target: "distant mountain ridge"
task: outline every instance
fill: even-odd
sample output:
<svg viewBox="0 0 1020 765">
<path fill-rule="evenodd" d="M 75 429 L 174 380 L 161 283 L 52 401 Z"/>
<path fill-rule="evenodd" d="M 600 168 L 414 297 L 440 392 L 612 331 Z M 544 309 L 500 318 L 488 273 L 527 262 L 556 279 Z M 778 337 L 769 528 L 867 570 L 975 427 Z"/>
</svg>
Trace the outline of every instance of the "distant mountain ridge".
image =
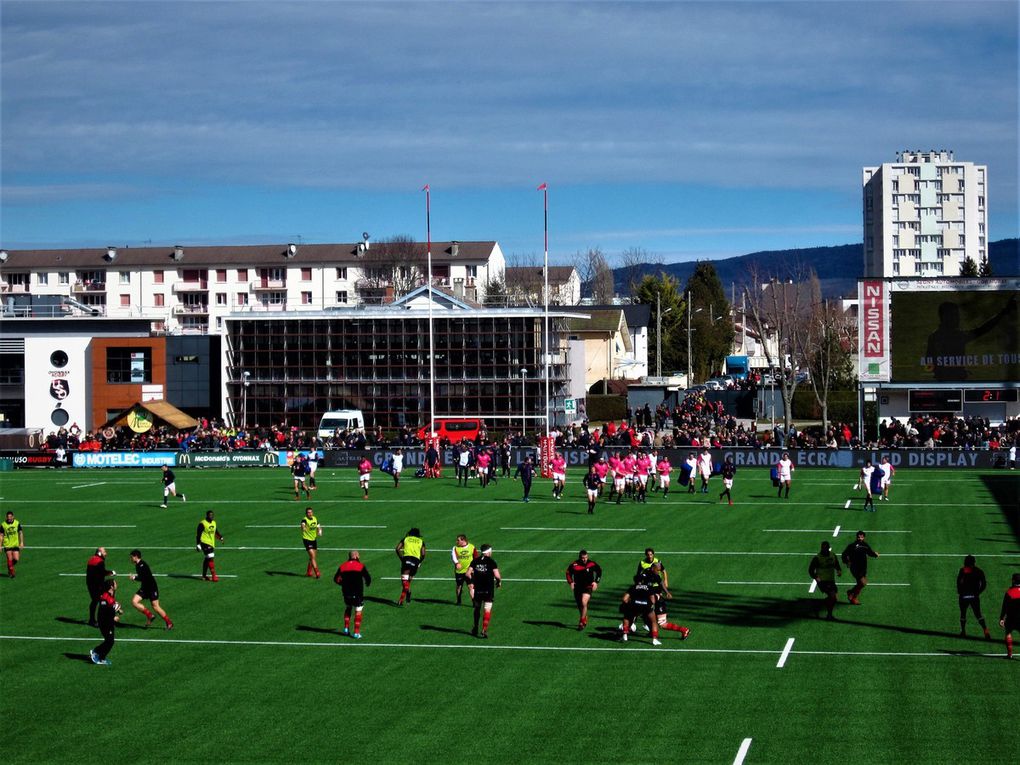
<svg viewBox="0 0 1020 765">
<path fill-rule="evenodd" d="M 836 246 L 768 251 L 762 251 L 720 260 L 712 261 L 727 295 L 731 295 L 732 284 L 739 292 L 754 270 L 765 276 L 790 277 L 813 268 L 819 279 L 824 297 L 856 296 L 856 283 L 863 269 L 863 242 Z M 1020 276 L 1020 239 L 1012 238 L 989 243 L 989 258 L 994 276 Z M 696 260 L 663 265 L 642 264 L 636 268 L 639 278 L 647 274 L 667 273 L 677 279 L 682 287 L 696 268 Z M 614 277 L 618 294 L 626 294 L 631 270 L 628 266 L 614 269 Z"/>
</svg>

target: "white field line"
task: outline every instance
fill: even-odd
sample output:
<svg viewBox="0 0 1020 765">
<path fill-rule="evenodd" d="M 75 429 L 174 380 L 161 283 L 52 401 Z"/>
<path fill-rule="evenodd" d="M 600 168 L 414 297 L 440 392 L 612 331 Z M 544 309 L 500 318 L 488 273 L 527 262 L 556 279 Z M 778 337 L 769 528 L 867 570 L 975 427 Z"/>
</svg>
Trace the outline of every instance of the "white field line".
<svg viewBox="0 0 1020 765">
<path fill-rule="evenodd" d="M 841 525 L 837 525 L 833 531 L 832 537 L 837 537 L 841 529 Z"/>
<path fill-rule="evenodd" d="M 566 578 L 516 578 L 502 577 L 501 582 L 551 583 L 566 584 Z M 416 576 L 413 580 L 415 583 L 423 581 L 453 583 L 454 579 L 445 577 L 422 577 Z M 396 581 L 400 581 L 403 577 L 393 576 L 387 576 L 385 577 L 379 577 L 383 580 Z"/>
<path fill-rule="evenodd" d="M 810 584 L 808 592 L 813 594 L 816 590 L 817 586 L 817 580 L 813 579 Z"/>
<path fill-rule="evenodd" d="M 44 524 L 37 524 L 33 523 L 30 528 L 60 528 L 83 529 L 107 529 L 130 528 L 138 528 L 134 525 L 66 525 Z"/>
<path fill-rule="evenodd" d="M 803 586 L 803 581 L 717 581 L 717 584 L 722 585 L 774 586 Z M 867 587 L 876 586 L 907 587 L 912 585 L 908 583 L 881 583 L 869 582 Z M 814 592 L 814 587 L 810 587 L 808 592 Z M 813 579 L 811 585 L 817 584 Z"/>
<path fill-rule="evenodd" d="M 851 505 L 851 500 L 849 499 L 845 502 L 844 509 L 849 509 Z"/>
<path fill-rule="evenodd" d="M 385 529 L 389 527 L 383 525 L 350 525 L 320 524 L 319 528 L 342 529 Z M 283 528 L 294 529 L 299 528 L 299 524 L 295 524 L 275 525 L 248 525 L 244 528 L 274 529 Z"/>
<path fill-rule="evenodd" d="M 159 577 L 188 578 L 202 579 L 202 576 L 198 574 L 173 574 L 159 573 L 152 576 Z M 59 573 L 58 576 L 65 577 L 84 577 L 85 573 Z M 218 574 L 218 578 L 238 578 L 238 575 L 222 574 Z M 120 574 L 119 577 L 126 577 L 126 574 Z"/>
<path fill-rule="evenodd" d="M 603 531 L 606 532 L 646 532 L 647 528 L 595 528 L 567 527 L 501 527 L 500 530 L 539 531 L 568 531 L 595 532 Z"/>
<path fill-rule="evenodd" d="M 117 638 L 117 643 L 156 645 L 187 645 L 254 646 L 292 648 L 381 648 L 443 650 L 493 650 L 584 653 L 631 652 L 643 652 L 651 655 L 664 653 L 683 654 L 719 654 L 778 655 L 779 651 L 772 649 L 750 649 L 704 648 L 632 647 L 501 645 L 490 643 L 438 644 L 388 643 L 372 643 L 340 639 L 339 633 L 335 642 L 263 641 L 163 638 L 161 632 L 156 632 L 153 638 Z M 973 658 L 975 653 L 967 651 L 901 652 L 800 650 L 793 653 L 799 656 L 939 658 Z M 10 640 L 95 643 L 96 637 L 0 635 L 0 640 Z M 983 657 L 1000 658 L 1004 655 L 1000 653 L 976 654 Z"/>
<path fill-rule="evenodd" d="M 77 489 L 93 487 L 106 485 L 108 483 L 104 481 L 104 482 L 91 483 L 87 484 L 72 486 L 71 487 L 72 490 Z"/>
<path fill-rule="evenodd" d="M 812 555 L 814 551 L 780 552 L 746 551 L 657 551 L 658 556 L 716 556 L 720 557 L 735 556 L 803 557 Z M 963 558 L 967 553 L 888 553 L 882 552 L 882 556 L 888 558 L 900 557 L 915 558 Z M 237 547 L 219 547 L 218 551 L 287 551 L 304 550 L 300 546 L 239 546 Z M 576 556 L 577 550 L 572 548 L 567 550 L 531 549 L 527 550 L 499 549 L 499 554 L 548 554 Z M 592 549 L 588 552 L 593 555 L 614 555 L 643 556 L 643 550 L 598 550 Z M 94 550 L 95 546 L 77 545 L 66 546 L 32 546 L 31 550 Z M 163 546 L 146 544 L 139 547 L 146 550 L 183 551 L 194 550 L 194 546 Z M 1002 554 L 982 553 L 982 558 L 1013 558 L 1020 559 L 1020 552 Z M 358 547 L 361 552 L 394 552 L 392 547 L 378 548 Z M 137 546 L 115 546 L 105 545 L 106 550 L 132 550 Z M 341 547 L 333 548 L 319 546 L 319 550 L 347 552 L 351 547 Z"/>
<path fill-rule="evenodd" d="M 735 758 L 733 765 L 742 765 L 752 742 L 752 738 L 745 738 L 742 742 Z"/>
<path fill-rule="evenodd" d="M 828 529 L 763 529 L 762 532 L 804 533 L 827 533 Z M 914 532 L 908 530 L 869 530 L 868 534 L 909 534 Z M 841 528 L 839 525 L 837 528 Z"/>
<path fill-rule="evenodd" d="M 783 668 L 789 656 L 795 641 L 794 637 L 790 637 L 787 641 L 776 666 L 779 668 Z"/>
</svg>

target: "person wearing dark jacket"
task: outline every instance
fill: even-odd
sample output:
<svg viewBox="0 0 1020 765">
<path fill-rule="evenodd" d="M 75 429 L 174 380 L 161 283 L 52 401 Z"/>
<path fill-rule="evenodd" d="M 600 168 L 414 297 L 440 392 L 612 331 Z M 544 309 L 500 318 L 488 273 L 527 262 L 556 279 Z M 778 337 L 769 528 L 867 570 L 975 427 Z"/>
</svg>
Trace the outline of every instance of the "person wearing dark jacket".
<svg viewBox="0 0 1020 765">
<path fill-rule="evenodd" d="M 519 464 L 513 478 L 515 479 L 520 476 L 523 489 L 523 502 L 530 502 L 530 495 L 535 469 L 532 457 L 528 456 L 525 461 Z"/>
<path fill-rule="evenodd" d="M 86 566 L 85 579 L 90 598 L 89 615 L 88 622 L 89 626 L 97 626 L 96 611 L 102 595 L 107 591 L 108 579 L 116 575 L 116 572 L 107 569 L 105 564 L 106 556 L 106 549 L 100 546 L 88 561 Z"/>
<path fill-rule="evenodd" d="M 106 584 L 106 588 L 101 594 L 98 607 L 98 627 L 104 639 L 102 643 L 90 651 L 90 657 L 93 663 L 99 665 L 110 665 L 111 663 L 107 657 L 113 647 L 115 640 L 115 623 L 119 621 L 122 608 L 115 598 L 117 584 L 115 579 L 111 579 Z"/>
<path fill-rule="evenodd" d="M 991 640 L 991 635 L 987 626 L 981 610 L 980 597 L 987 587 L 987 581 L 984 571 L 976 566 L 976 558 L 972 555 L 967 555 L 957 577 L 957 589 L 959 598 L 960 620 L 960 637 L 966 637 L 966 628 L 967 610 L 971 609 L 983 630 L 985 639 Z"/>
</svg>

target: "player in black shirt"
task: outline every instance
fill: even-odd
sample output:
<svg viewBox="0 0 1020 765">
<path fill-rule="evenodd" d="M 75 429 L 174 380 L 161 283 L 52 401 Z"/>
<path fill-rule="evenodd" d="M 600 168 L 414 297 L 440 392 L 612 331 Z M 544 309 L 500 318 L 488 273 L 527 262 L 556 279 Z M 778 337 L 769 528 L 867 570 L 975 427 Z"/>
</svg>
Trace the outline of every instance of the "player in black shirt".
<svg viewBox="0 0 1020 765">
<path fill-rule="evenodd" d="M 719 495 L 720 501 L 724 497 L 728 498 L 728 503 L 731 507 L 733 504 L 731 492 L 735 473 L 737 469 L 731 456 L 727 456 L 721 470 L 721 474 L 723 479 L 724 491 Z"/>
<path fill-rule="evenodd" d="M 654 612 L 654 606 L 656 598 L 655 589 L 661 582 L 654 582 L 659 577 L 653 572 L 635 576 L 634 583 L 623 596 L 620 609 L 623 616 L 622 628 L 620 642 L 627 642 L 631 623 L 643 618 L 651 630 L 652 642 L 655 646 L 662 645 L 658 638 L 658 627 Z"/>
<path fill-rule="evenodd" d="M 105 563 L 107 554 L 105 548 L 99 547 L 88 561 L 86 566 L 85 577 L 86 586 L 90 596 L 90 601 L 88 625 L 93 627 L 97 626 L 96 611 L 102 596 L 106 593 L 109 579 L 116 576 L 116 572 L 107 569 Z"/>
<path fill-rule="evenodd" d="M 94 664 L 101 665 L 108 665 L 112 662 L 107 658 L 115 643 L 115 624 L 119 621 L 122 608 L 115 598 L 117 583 L 115 579 L 111 579 L 105 583 L 105 588 L 99 599 L 98 610 L 98 627 L 103 637 L 103 642 L 90 651 L 90 657 Z"/>
<path fill-rule="evenodd" d="M 594 462 L 589 468 L 582 481 L 586 491 L 588 506 L 588 514 L 594 514 L 595 507 L 599 491 L 602 485 L 601 480 L 596 470 Z"/>
<path fill-rule="evenodd" d="M 1005 629 L 1005 640 L 1007 651 L 1007 658 L 1012 659 L 1013 655 L 1013 631 L 1020 631 L 1020 573 L 1014 573 L 1011 580 L 1012 585 L 1005 593 L 1000 614 L 1000 625 Z"/>
<path fill-rule="evenodd" d="M 959 597 L 960 621 L 960 637 L 966 637 L 966 620 L 968 608 L 973 610 L 974 614 L 983 630 L 985 639 L 991 640 L 991 636 L 981 611 L 980 596 L 985 590 L 987 586 L 986 576 L 982 569 L 976 566 L 976 558 L 972 555 L 967 555 L 957 577 L 957 589 Z"/>
<path fill-rule="evenodd" d="M 141 552 L 137 549 L 131 551 L 130 556 L 137 572 L 130 576 L 130 580 L 139 582 L 139 589 L 133 597 L 132 606 L 146 616 L 145 628 L 149 627 L 155 616 L 143 605 L 142 600 L 149 600 L 153 610 L 163 618 L 166 630 L 171 630 L 174 625 L 160 604 L 158 587 L 154 576 L 149 566 L 142 558 Z"/>
<path fill-rule="evenodd" d="M 501 588 L 501 577 L 497 563 L 492 557 L 492 545 L 485 544 L 480 547 L 481 555 L 473 561 L 467 572 L 467 578 L 473 586 L 473 614 L 474 624 L 471 634 L 487 640 L 495 589 Z M 480 635 L 478 630 L 480 615 L 482 619 L 482 629 Z"/>
<path fill-rule="evenodd" d="M 848 601 L 854 605 L 860 605 L 858 598 L 859 594 L 867 584 L 867 576 L 868 558 L 878 558 L 879 554 L 873 550 L 865 540 L 866 533 L 862 530 L 857 532 L 855 541 L 850 543 L 844 550 L 841 557 L 844 564 L 848 565 L 851 574 L 855 577 L 856 583 L 847 593 Z"/>
<path fill-rule="evenodd" d="M 163 500 L 161 507 L 166 509 L 169 495 L 178 496 L 175 485 L 175 476 L 173 472 L 167 465 L 163 465 L 161 478 L 163 485 Z M 186 501 L 186 497 L 183 493 L 179 495 L 182 502 Z"/>
<path fill-rule="evenodd" d="M 579 613 L 579 621 L 577 629 L 580 631 L 584 629 L 588 620 L 588 606 L 591 596 L 597 589 L 602 576 L 602 568 L 594 561 L 589 559 L 588 552 L 583 549 L 579 551 L 578 559 L 570 564 L 566 570 L 566 579 L 572 590 Z"/>
<path fill-rule="evenodd" d="M 361 639 L 362 614 L 364 605 L 364 588 L 371 585 L 371 577 L 367 569 L 360 561 L 360 556 L 358 550 L 351 550 L 347 561 L 339 566 L 333 582 L 341 586 L 345 605 L 343 635 L 349 635 L 352 609 L 355 611 L 353 639 Z"/>
<path fill-rule="evenodd" d="M 293 479 L 294 497 L 295 501 L 299 500 L 301 491 L 304 491 L 306 498 L 310 500 L 311 494 L 306 482 L 309 472 L 308 464 L 301 455 L 296 455 L 291 466 L 291 471 Z"/>
<path fill-rule="evenodd" d="M 519 476 L 521 479 L 523 490 L 523 502 L 530 502 L 530 492 L 535 471 L 535 467 L 532 459 L 529 455 L 523 463 L 519 464 L 513 478 L 515 479 Z"/>
</svg>

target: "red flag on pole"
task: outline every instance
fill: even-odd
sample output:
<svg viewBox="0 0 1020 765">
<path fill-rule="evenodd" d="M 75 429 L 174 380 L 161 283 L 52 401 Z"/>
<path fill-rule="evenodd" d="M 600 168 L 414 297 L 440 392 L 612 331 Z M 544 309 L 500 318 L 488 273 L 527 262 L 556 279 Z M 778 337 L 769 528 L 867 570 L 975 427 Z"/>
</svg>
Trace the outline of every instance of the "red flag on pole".
<svg viewBox="0 0 1020 765">
<path fill-rule="evenodd" d="M 542 183 L 541 185 L 537 187 L 537 190 L 547 190 L 547 183 Z"/>
<path fill-rule="evenodd" d="M 430 186 L 427 184 L 421 189 L 424 191 L 428 191 L 430 190 Z"/>
</svg>

